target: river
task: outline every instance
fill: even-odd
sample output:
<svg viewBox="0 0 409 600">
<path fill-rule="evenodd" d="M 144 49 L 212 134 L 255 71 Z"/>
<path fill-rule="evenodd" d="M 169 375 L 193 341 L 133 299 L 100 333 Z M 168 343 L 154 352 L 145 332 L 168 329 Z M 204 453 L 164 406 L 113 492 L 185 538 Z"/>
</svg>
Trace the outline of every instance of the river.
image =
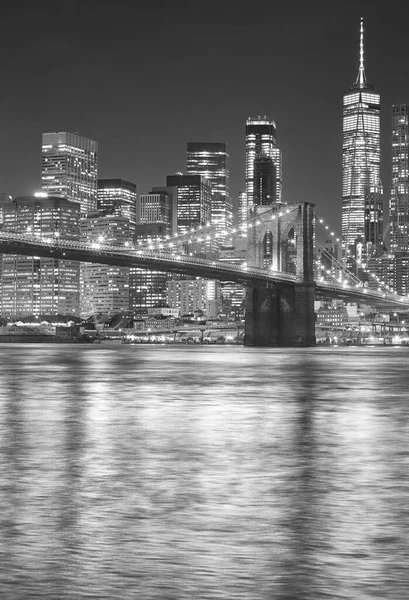
<svg viewBox="0 0 409 600">
<path fill-rule="evenodd" d="M 0 345 L 0 594 L 2 600 L 120 599 L 157 600 L 218 599 L 268 600 L 373 599 L 408 600 L 409 591 L 409 348 L 254 349 L 239 347 L 124 346 L 7 344 Z"/>
</svg>

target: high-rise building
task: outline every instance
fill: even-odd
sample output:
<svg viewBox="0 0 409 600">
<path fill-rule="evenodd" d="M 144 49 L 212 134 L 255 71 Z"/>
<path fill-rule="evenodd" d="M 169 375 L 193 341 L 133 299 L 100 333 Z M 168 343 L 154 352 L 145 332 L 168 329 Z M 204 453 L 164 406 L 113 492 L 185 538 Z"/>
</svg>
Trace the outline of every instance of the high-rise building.
<svg viewBox="0 0 409 600">
<path fill-rule="evenodd" d="M 246 222 L 247 218 L 247 199 L 246 192 L 242 191 L 238 191 L 238 223 Z"/>
<path fill-rule="evenodd" d="M 167 282 L 173 276 L 169 273 L 148 269 L 144 269 L 136 267 L 130 267 L 130 307 L 134 312 L 147 313 L 149 308 L 162 307 L 167 304 Z M 154 222 L 141 224 L 136 226 L 134 238 L 136 246 L 150 242 L 154 242 L 165 237 L 169 234 L 170 228 L 169 222 Z"/>
<path fill-rule="evenodd" d="M 110 316 L 129 309 L 129 268 L 112 265 L 89 263 L 81 263 L 81 316 L 86 317 L 99 314 L 106 314 Z M 124 244 L 124 246 L 131 243 L 132 236 L 129 218 L 113 215 L 102 216 L 97 213 L 92 213 L 80 220 L 81 238 L 91 243 Z"/>
<path fill-rule="evenodd" d="M 78 262 L 49 258 L 18 255 L 4 255 L 2 258 L 0 311 L 4 317 L 11 318 L 56 314 L 79 315 L 79 280 L 80 274 Z M 58 238 L 62 238 L 75 241 L 79 239 L 79 205 L 62 198 L 48 196 L 44 192 L 33 196 L 16 198 L 3 204 L 0 208 L 2 215 L 2 227 L 6 231 Z"/>
<path fill-rule="evenodd" d="M 140 196 L 138 211 L 138 225 L 136 226 L 134 240 L 136 246 L 159 240 L 164 238 L 177 230 L 177 190 L 170 187 L 155 187 L 151 192 Z M 172 276 L 168 273 L 154 270 L 131 267 L 130 272 L 130 308 L 136 312 L 146 313 L 151 308 L 166 306 L 167 301 L 167 281 Z"/>
<path fill-rule="evenodd" d="M 51 196 L 61 197 L 80 204 L 80 211 L 83 216 L 97 209 L 97 181 L 98 159 L 98 143 L 75 133 L 61 132 L 43 133 L 42 138 L 42 189 Z"/>
<path fill-rule="evenodd" d="M 266 117 L 259 117 L 253 118 L 248 118 L 246 122 L 246 212 L 254 205 L 254 164 L 255 160 L 258 156 L 263 155 L 271 158 L 275 168 L 275 195 L 274 202 L 282 202 L 282 153 L 280 149 L 277 145 L 276 136 L 276 125 L 274 121 Z"/>
<path fill-rule="evenodd" d="M 177 188 L 177 233 L 182 234 L 186 233 L 191 229 L 210 222 L 211 218 L 212 189 L 210 181 L 201 175 L 191 175 L 175 174 L 167 177 L 167 186 Z"/>
<path fill-rule="evenodd" d="M 173 212 L 172 199 L 171 195 L 165 191 L 152 192 L 146 194 L 140 195 L 140 209 L 139 224 L 141 225 L 155 223 L 161 223 L 165 224 L 166 234 L 171 234 Z"/>
<path fill-rule="evenodd" d="M 120 179 L 98 179 L 97 202 L 97 207 L 100 211 L 120 217 L 128 218 L 131 231 L 133 230 L 136 224 L 136 217 L 137 199 L 136 184 L 131 182 Z"/>
<path fill-rule="evenodd" d="M 253 180 L 254 184 L 253 201 L 255 205 L 266 206 L 270 205 L 276 201 L 276 169 L 272 158 L 263 154 L 256 155 L 254 162 L 254 167 Z"/>
<path fill-rule="evenodd" d="M 365 239 L 365 207 L 367 195 L 371 193 L 381 194 L 380 171 L 380 95 L 376 93 L 373 85 L 367 83 L 364 66 L 364 35 L 363 20 L 361 20 L 360 31 L 360 44 L 359 67 L 356 81 L 343 97 L 343 127 L 342 150 L 342 237 L 344 258 L 348 256 L 355 259 L 357 242 L 364 245 L 371 240 Z"/>
<path fill-rule="evenodd" d="M 221 232 L 232 225 L 232 205 L 229 188 L 229 151 L 227 143 L 215 142 L 187 142 L 187 175 L 202 175 L 209 181 L 212 187 L 211 222 L 215 225 L 217 230 Z"/>
<path fill-rule="evenodd" d="M 390 248 L 393 253 L 400 252 L 409 253 L 409 105 L 402 104 L 392 106 L 392 187 L 391 191 L 389 212 L 390 218 Z"/>
</svg>

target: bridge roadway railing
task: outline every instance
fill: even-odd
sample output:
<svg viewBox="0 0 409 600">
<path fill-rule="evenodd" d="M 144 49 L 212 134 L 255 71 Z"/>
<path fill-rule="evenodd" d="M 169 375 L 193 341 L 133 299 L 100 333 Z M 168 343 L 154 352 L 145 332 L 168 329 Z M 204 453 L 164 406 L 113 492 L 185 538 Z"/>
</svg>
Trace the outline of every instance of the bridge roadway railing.
<svg viewBox="0 0 409 600">
<path fill-rule="evenodd" d="M 46 256 L 69 260 L 122 265 L 176 272 L 213 279 L 238 281 L 244 283 L 248 282 L 273 283 L 301 283 L 295 275 L 249 266 L 245 264 L 240 265 L 155 250 L 151 251 L 122 245 L 82 242 L 64 239 L 0 231 L 0 252 L 27 254 L 34 256 Z M 329 282 L 317 282 L 316 291 L 318 296 L 331 297 L 352 301 L 358 301 L 383 305 L 389 304 L 405 308 L 409 307 L 409 298 L 374 291 L 359 285 L 347 287 Z"/>
<path fill-rule="evenodd" d="M 175 272 L 189 272 L 194 275 L 224 280 L 232 279 L 244 282 L 249 281 L 298 283 L 299 279 L 294 275 L 245 265 L 235 265 L 221 261 L 217 261 L 166 252 L 143 250 L 137 248 L 108 244 L 83 242 L 24 234 L 18 234 L 11 232 L 0 232 L 0 246 L 9 245 L 8 253 L 30 254 L 51 256 L 73 260 L 87 261 L 92 257 L 92 262 L 104 262 L 104 258 L 114 259 L 121 257 L 125 259 L 127 264 L 120 263 L 124 266 L 134 266 L 142 268 L 155 268 L 159 270 L 171 270 Z M 73 256 L 70 252 L 73 252 L 79 256 Z M 5 250 L 0 247 L 0 252 Z"/>
</svg>

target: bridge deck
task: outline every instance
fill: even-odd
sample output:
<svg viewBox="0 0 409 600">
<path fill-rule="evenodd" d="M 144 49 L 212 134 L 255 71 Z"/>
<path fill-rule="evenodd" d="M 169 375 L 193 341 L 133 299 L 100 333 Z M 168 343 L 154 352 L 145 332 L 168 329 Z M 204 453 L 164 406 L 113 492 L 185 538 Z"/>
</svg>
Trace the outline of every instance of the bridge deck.
<svg viewBox="0 0 409 600">
<path fill-rule="evenodd" d="M 224 281 L 232 281 L 244 284 L 256 284 L 271 287 L 281 284 L 303 285 L 296 275 L 243 265 L 236 265 L 226 262 L 163 252 L 144 250 L 132 247 L 81 242 L 0 231 L 0 254 L 14 254 L 28 256 L 48 257 L 50 258 L 138 268 L 169 272 Z M 360 302 L 384 307 L 388 306 L 393 307 L 409 308 L 409 299 L 390 294 L 384 294 L 362 287 L 347 287 L 333 283 L 321 282 L 316 284 L 316 298 L 336 298 L 351 302 Z"/>
</svg>

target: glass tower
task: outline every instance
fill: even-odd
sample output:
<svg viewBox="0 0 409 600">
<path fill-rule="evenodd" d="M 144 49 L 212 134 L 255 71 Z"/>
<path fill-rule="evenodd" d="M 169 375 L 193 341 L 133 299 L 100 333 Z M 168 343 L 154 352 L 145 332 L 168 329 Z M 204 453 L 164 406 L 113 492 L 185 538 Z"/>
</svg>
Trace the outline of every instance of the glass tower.
<svg viewBox="0 0 409 600">
<path fill-rule="evenodd" d="M 380 173 L 380 95 L 374 91 L 374 86 L 367 83 L 364 66 L 364 33 L 363 22 L 361 18 L 360 31 L 360 51 L 358 75 L 356 81 L 343 97 L 343 127 L 342 150 L 342 235 L 344 259 L 349 249 L 351 256 L 356 257 L 356 243 L 361 244 L 370 241 L 365 239 L 366 202 L 368 201 L 368 194 L 381 194 Z"/>
<path fill-rule="evenodd" d="M 272 159 L 275 169 L 275 195 L 273 202 L 282 202 L 282 153 L 280 149 L 277 145 L 276 136 L 276 125 L 274 121 L 266 117 L 259 117 L 253 118 L 248 118 L 246 122 L 246 196 L 247 210 L 251 208 L 255 203 L 254 192 L 255 184 L 254 180 L 255 160 L 261 156 L 268 157 Z"/>
<path fill-rule="evenodd" d="M 51 196 L 62 197 L 80 204 L 80 211 L 83 216 L 97 209 L 97 178 L 98 156 L 98 143 L 80 136 L 76 133 L 60 132 L 54 133 L 43 133 L 42 138 L 42 189 Z"/>
<path fill-rule="evenodd" d="M 400 252 L 409 253 L 409 105 L 394 105 L 392 108 L 392 185 L 390 201 L 390 248 L 393 253 Z"/>
<path fill-rule="evenodd" d="M 202 175 L 211 183 L 212 189 L 211 220 L 219 232 L 232 225 L 232 206 L 229 189 L 229 151 L 226 143 L 214 142 L 188 142 L 187 147 L 187 175 Z"/>
</svg>

